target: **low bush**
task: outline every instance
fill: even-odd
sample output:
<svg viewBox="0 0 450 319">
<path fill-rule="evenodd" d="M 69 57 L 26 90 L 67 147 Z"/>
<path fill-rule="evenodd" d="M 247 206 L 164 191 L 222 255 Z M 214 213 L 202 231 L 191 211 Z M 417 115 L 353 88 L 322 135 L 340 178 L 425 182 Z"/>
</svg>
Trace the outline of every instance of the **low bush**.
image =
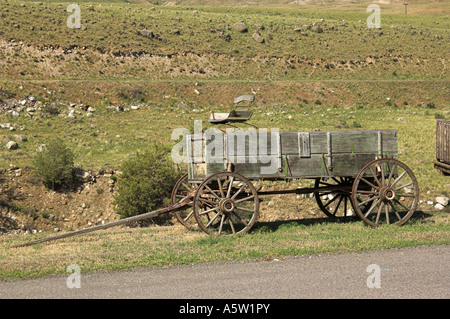
<svg viewBox="0 0 450 319">
<path fill-rule="evenodd" d="M 134 216 L 158 209 L 168 205 L 170 201 L 171 192 L 179 176 L 178 172 L 174 167 L 170 155 L 170 149 L 160 144 L 155 144 L 143 152 L 138 152 L 135 156 L 124 161 L 121 165 L 121 174 L 118 179 L 118 192 L 115 197 L 114 202 L 117 208 L 117 213 L 123 218 Z M 167 222 L 168 217 L 163 215 L 153 219 L 154 222 L 159 224 Z"/>
<path fill-rule="evenodd" d="M 54 190 L 63 186 L 71 187 L 75 180 L 73 175 L 74 161 L 74 154 L 66 145 L 63 140 L 57 138 L 50 141 L 43 150 L 36 154 L 33 160 L 33 164 L 36 175 L 41 179 L 46 187 Z"/>
</svg>

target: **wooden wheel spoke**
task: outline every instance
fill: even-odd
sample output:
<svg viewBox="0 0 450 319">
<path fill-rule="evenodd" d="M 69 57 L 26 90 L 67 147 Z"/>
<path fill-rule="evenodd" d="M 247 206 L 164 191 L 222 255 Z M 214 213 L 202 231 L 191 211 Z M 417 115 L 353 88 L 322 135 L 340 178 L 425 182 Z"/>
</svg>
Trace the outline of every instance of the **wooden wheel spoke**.
<svg viewBox="0 0 450 319">
<path fill-rule="evenodd" d="M 376 220 L 375 223 L 378 224 L 379 219 L 382 209 L 384 205 L 384 204 L 381 200 L 380 204 L 377 214 Z"/>
<path fill-rule="evenodd" d="M 349 199 L 349 197 L 347 196 L 345 196 L 344 207 L 344 216 L 347 216 L 347 202 Z"/>
<path fill-rule="evenodd" d="M 334 197 L 330 200 L 324 205 L 325 208 L 331 204 L 333 202 L 339 197 L 341 196 L 338 195 Z"/>
<path fill-rule="evenodd" d="M 376 186 L 364 178 L 363 177 L 360 179 L 370 186 L 376 189 L 378 189 L 380 188 Z"/>
<path fill-rule="evenodd" d="M 231 198 L 231 199 L 235 199 L 238 194 L 245 188 L 245 185 L 242 185 L 239 189 Z"/>
<path fill-rule="evenodd" d="M 390 224 L 389 219 L 389 211 L 388 204 L 385 204 L 385 208 L 386 220 L 387 224 Z"/>
<path fill-rule="evenodd" d="M 218 207 L 213 207 L 213 208 L 203 211 L 198 214 L 203 215 L 210 213 L 210 212 L 218 210 Z"/>
<path fill-rule="evenodd" d="M 377 177 L 372 168 L 373 167 L 368 167 L 371 173 L 374 178 L 375 181 L 379 187 L 383 187 L 382 186 L 379 181 Z"/>
<path fill-rule="evenodd" d="M 410 194 L 396 194 L 400 197 L 415 198 L 416 198 L 416 195 Z"/>
<path fill-rule="evenodd" d="M 232 212 L 233 215 L 238 218 L 238 220 L 244 224 L 246 226 L 248 225 L 246 221 L 242 220 L 241 216 L 239 216 L 236 212 Z"/>
<path fill-rule="evenodd" d="M 239 210 L 247 212 L 254 213 L 255 211 L 251 209 L 240 207 L 236 206 L 236 209 Z"/>
<path fill-rule="evenodd" d="M 208 185 L 204 184 L 206 185 L 204 185 L 207 190 L 219 200 L 221 200 L 221 198 L 212 190 L 211 189 Z"/>
<path fill-rule="evenodd" d="M 412 185 L 414 184 L 414 182 L 410 182 L 410 183 L 405 184 L 395 188 L 394 190 L 399 190 Z"/>
<path fill-rule="evenodd" d="M 370 209 L 368 210 L 364 216 L 367 217 L 371 212 L 377 205 L 377 204 L 382 200 L 378 198 L 372 205 Z"/>
<path fill-rule="evenodd" d="M 398 164 L 394 163 L 391 168 L 390 173 L 388 179 L 388 186 L 391 186 L 390 180 L 391 182 L 393 175 L 394 171 L 395 173 L 395 168 L 397 165 Z"/>
<path fill-rule="evenodd" d="M 338 195 L 339 199 L 339 200 L 334 210 L 333 215 L 334 216 L 336 216 L 337 211 L 342 201 L 343 197 L 342 195 Z"/>
<path fill-rule="evenodd" d="M 210 226 L 214 221 L 220 214 L 219 212 L 215 215 L 214 216 L 211 220 L 210 220 L 206 226 L 206 227 L 210 227 Z"/>
<path fill-rule="evenodd" d="M 223 213 L 222 215 L 219 227 L 218 234 L 220 235 L 222 232 L 224 222 L 225 218 L 225 216 Z"/>
<path fill-rule="evenodd" d="M 228 216 L 228 221 L 230 225 L 231 231 L 232 229 L 232 234 L 236 234 L 236 229 L 235 231 L 234 225 L 231 218 L 231 215 Z"/>
<path fill-rule="evenodd" d="M 182 219 L 186 222 L 189 218 L 191 218 L 193 215 L 193 209 L 191 212 L 187 214 L 185 218 Z"/>
<path fill-rule="evenodd" d="M 250 199 L 252 199 L 256 196 L 254 195 L 250 195 L 252 196 L 249 196 L 245 198 L 240 199 L 235 201 L 235 204 L 240 203 L 246 201 Z"/>
<path fill-rule="evenodd" d="M 198 199 L 199 201 L 213 205 L 217 205 L 217 201 L 215 201 L 199 197 Z"/>
<path fill-rule="evenodd" d="M 397 210 L 394 205 L 390 202 L 389 203 L 389 204 L 392 208 L 399 221 L 402 219 L 399 214 Z"/>
<path fill-rule="evenodd" d="M 369 203 L 371 201 L 375 200 L 376 198 L 377 197 L 372 197 L 362 202 L 358 203 L 358 207 L 359 206 Z"/>
<path fill-rule="evenodd" d="M 234 182 L 234 176 L 232 176 L 229 183 L 227 192 L 226 197 L 226 198 L 230 198 L 232 186 Z"/>
<path fill-rule="evenodd" d="M 402 173 L 402 174 L 398 176 L 396 180 L 390 185 L 391 188 L 394 187 L 397 182 L 403 178 L 403 177 L 407 172 L 405 171 L 403 172 Z"/>
<path fill-rule="evenodd" d="M 219 188 L 220 193 L 222 198 L 226 197 L 225 196 L 223 190 L 221 179 L 222 178 L 218 177 L 217 180 Z"/>
<path fill-rule="evenodd" d="M 392 200 L 397 203 L 397 204 L 401 206 L 408 212 L 410 209 L 411 208 L 408 208 L 401 203 L 401 202 L 396 199 Z"/>
</svg>

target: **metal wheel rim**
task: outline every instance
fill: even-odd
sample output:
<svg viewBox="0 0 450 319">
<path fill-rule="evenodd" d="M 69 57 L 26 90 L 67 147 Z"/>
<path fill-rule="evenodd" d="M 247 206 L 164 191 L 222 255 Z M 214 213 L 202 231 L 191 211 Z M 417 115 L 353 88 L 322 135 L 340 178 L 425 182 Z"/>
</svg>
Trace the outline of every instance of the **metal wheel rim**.
<svg viewBox="0 0 450 319">
<path fill-rule="evenodd" d="M 416 178 L 411 170 L 403 163 L 395 159 L 389 158 L 385 158 L 372 161 L 363 167 L 355 178 L 352 191 L 352 197 L 353 205 L 358 216 L 367 224 L 373 227 L 377 227 L 384 224 L 394 224 L 399 226 L 408 221 L 416 209 L 418 202 L 419 190 Z M 366 209 L 361 210 L 365 205 Z"/>
<path fill-rule="evenodd" d="M 205 233 L 221 235 L 228 234 L 234 235 L 248 232 L 257 220 L 259 213 L 259 198 L 256 190 L 250 181 L 240 174 L 232 172 L 220 172 L 210 176 L 201 183 L 198 188 L 193 201 L 194 205 L 194 215 L 198 225 Z"/>
</svg>

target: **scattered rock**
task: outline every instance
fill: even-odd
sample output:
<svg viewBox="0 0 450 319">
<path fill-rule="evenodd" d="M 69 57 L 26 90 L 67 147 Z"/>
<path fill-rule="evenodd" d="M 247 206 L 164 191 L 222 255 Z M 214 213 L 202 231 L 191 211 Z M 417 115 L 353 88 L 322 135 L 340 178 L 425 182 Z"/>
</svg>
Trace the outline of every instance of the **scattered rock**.
<svg viewBox="0 0 450 319">
<path fill-rule="evenodd" d="M 257 42 L 260 43 L 264 43 L 264 38 L 257 32 L 256 31 L 253 35 L 253 39 Z"/>
<path fill-rule="evenodd" d="M 447 206 L 449 202 L 449 198 L 445 196 L 439 196 L 435 198 L 435 202 L 442 205 L 443 206 Z"/>
<path fill-rule="evenodd" d="M 36 150 L 36 152 L 41 152 L 47 149 L 47 148 L 46 144 L 41 144 Z"/>
<path fill-rule="evenodd" d="M 240 32 L 243 33 L 248 31 L 248 29 L 247 25 L 243 22 L 239 22 L 235 23 L 233 27 L 235 30 Z"/>
<path fill-rule="evenodd" d="M 319 33 L 323 33 L 323 29 L 319 26 L 315 25 L 316 26 L 312 26 L 311 29 L 313 32 Z"/>
<path fill-rule="evenodd" d="M 6 144 L 5 148 L 6 146 L 6 149 L 11 150 L 16 150 L 18 147 L 18 143 L 14 141 L 10 141 Z"/>
<path fill-rule="evenodd" d="M 13 135 L 14 138 L 18 141 L 27 141 L 27 137 L 23 135 Z"/>
<path fill-rule="evenodd" d="M 137 33 L 145 37 L 150 38 L 154 38 L 155 36 L 153 32 L 154 31 L 152 31 L 145 29 L 141 29 L 143 30 L 139 30 Z"/>
<path fill-rule="evenodd" d="M 75 168 L 74 175 L 77 178 L 82 182 L 85 183 L 90 182 L 92 179 L 92 175 L 88 172 L 84 170 L 81 168 Z"/>
<path fill-rule="evenodd" d="M 438 203 L 434 206 L 434 207 L 439 210 L 442 210 L 446 208 L 442 205 L 443 204 Z"/>
</svg>

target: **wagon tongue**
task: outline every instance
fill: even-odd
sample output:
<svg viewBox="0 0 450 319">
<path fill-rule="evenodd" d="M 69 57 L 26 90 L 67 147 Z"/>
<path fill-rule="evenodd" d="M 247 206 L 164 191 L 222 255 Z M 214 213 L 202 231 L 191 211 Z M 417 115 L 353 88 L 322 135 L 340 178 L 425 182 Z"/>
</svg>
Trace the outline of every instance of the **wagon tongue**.
<svg viewBox="0 0 450 319">
<path fill-rule="evenodd" d="M 192 197 L 188 196 L 176 203 L 164 208 L 139 215 L 126 218 L 115 221 L 101 225 L 99 225 L 58 235 L 29 242 L 12 246 L 12 248 L 29 246 L 35 244 L 65 238 L 87 233 L 99 230 L 117 226 L 125 224 L 131 222 L 143 220 L 155 217 L 162 214 L 174 212 L 180 210 L 185 209 L 185 206 L 192 202 Z"/>
</svg>

